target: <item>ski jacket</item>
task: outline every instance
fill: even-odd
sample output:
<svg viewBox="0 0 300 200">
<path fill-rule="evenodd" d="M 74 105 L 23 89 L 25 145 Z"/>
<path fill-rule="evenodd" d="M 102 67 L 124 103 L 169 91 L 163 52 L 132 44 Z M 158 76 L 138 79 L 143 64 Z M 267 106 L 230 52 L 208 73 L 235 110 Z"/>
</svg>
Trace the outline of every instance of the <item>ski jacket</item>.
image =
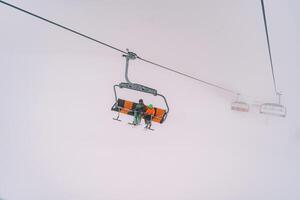
<svg viewBox="0 0 300 200">
<path fill-rule="evenodd" d="M 149 115 L 153 116 L 155 114 L 155 110 L 153 107 L 152 109 L 148 108 L 147 109 L 145 115 Z"/>
<path fill-rule="evenodd" d="M 145 112 L 145 105 L 140 103 L 138 103 L 135 108 L 134 111 L 141 112 Z"/>
</svg>

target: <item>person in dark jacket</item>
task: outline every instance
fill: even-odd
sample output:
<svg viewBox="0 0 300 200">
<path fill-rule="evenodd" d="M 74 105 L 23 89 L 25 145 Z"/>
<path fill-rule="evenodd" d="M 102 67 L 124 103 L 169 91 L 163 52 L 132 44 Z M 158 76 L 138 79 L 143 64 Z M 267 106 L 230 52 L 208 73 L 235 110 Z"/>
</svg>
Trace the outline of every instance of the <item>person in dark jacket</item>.
<svg viewBox="0 0 300 200">
<path fill-rule="evenodd" d="M 140 99 L 138 104 L 136 106 L 134 110 L 133 109 L 134 113 L 134 118 L 133 125 L 139 125 L 141 121 L 142 115 L 144 114 L 145 110 L 145 106 L 143 100 L 144 99 Z"/>
</svg>

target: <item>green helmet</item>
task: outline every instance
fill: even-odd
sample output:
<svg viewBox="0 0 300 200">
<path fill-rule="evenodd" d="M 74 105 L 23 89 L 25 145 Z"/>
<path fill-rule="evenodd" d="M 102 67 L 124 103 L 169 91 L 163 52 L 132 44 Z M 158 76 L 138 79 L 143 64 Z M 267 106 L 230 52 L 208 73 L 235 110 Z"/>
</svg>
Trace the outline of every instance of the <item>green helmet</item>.
<svg viewBox="0 0 300 200">
<path fill-rule="evenodd" d="M 147 106 L 151 109 L 154 107 L 152 106 L 154 105 L 150 104 Z"/>
</svg>

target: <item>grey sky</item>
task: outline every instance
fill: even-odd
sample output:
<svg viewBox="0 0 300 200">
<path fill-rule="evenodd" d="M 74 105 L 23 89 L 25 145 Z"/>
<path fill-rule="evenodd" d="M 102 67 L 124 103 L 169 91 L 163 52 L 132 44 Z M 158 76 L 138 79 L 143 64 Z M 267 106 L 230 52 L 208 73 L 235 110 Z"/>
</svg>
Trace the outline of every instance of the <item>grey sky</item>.
<svg viewBox="0 0 300 200">
<path fill-rule="evenodd" d="M 142 127 L 132 128 L 125 123 L 133 119 L 124 116 L 121 123 L 111 120 L 114 115 L 110 110 L 114 100 L 112 86 L 124 80 L 124 59 L 119 53 L 55 27 L 0 4 L 0 95 L 0 197 L 9 200 L 68 199 L 115 200 L 119 199 L 144 200 L 156 199 L 261 200 L 287 199 L 294 200 L 300 199 L 300 165 L 299 84 L 300 18 L 299 13 L 300 3 L 296 0 L 265 0 L 278 87 L 284 93 L 283 102 L 288 107 L 288 115 L 285 119 L 259 115 L 256 107 L 251 107 L 250 113 L 238 113 L 230 111 L 230 102 L 235 98 L 230 95 L 139 61 L 133 61 L 130 70 L 130 79 L 155 88 L 167 97 L 171 107 L 170 116 L 164 125 L 154 124 L 155 132 L 145 132 Z M 259 101 L 275 101 L 274 97 L 260 5 L 260 0 L 245 0 L 145 1 L 136 0 L 128 1 L 57 1 L 16 1 L 9 2 L 75 29 L 124 50 L 128 48 L 143 57 L 251 96 L 244 99 L 252 103 Z M 140 98 L 140 94 L 121 91 L 120 95 L 134 101 Z M 148 102 L 163 107 L 162 102 L 150 96 L 142 96 Z"/>
</svg>

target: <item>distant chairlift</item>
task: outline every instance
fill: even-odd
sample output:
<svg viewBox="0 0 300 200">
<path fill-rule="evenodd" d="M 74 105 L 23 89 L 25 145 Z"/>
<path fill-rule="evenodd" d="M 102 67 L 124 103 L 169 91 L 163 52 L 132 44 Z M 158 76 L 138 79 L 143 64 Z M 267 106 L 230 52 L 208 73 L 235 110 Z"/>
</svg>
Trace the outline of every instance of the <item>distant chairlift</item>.
<svg viewBox="0 0 300 200">
<path fill-rule="evenodd" d="M 240 94 L 238 94 L 237 97 L 236 101 L 232 102 L 231 105 L 231 110 L 242 112 L 249 112 L 249 108 L 250 108 L 248 104 L 247 103 L 240 100 L 239 98 Z"/>
<path fill-rule="evenodd" d="M 136 54 L 127 50 L 129 52 L 125 55 L 123 55 L 126 59 L 126 63 L 125 78 L 126 82 L 122 82 L 118 84 L 113 86 L 115 98 L 115 102 L 112 107 L 111 110 L 119 113 L 116 118 L 113 118 L 114 120 L 121 121 L 119 118 L 120 117 L 120 113 L 128 115 L 134 115 L 134 110 L 137 103 L 131 101 L 118 98 L 117 92 L 116 89 L 117 87 L 121 89 L 125 88 L 126 89 L 133 90 L 145 93 L 151 94 L 155 96 L 161 97 L 164 100 L 166 108 L 165 109 L 154 107 L 155 111 L 155 113 L 152 119 L 153 122 L 162 123 L 165 121 L 169 112 L 169 107 L 166 99 L 163 95 L 158 93 L 157 90 L 140 84 L 134 83 L 131 82 L 128 77 L 129 60 L 133 60 L 137 58 Z"/>
<path fill-rule="evenodd" d="M 281 93 L 277 93 L 278 99 L 278 103 L 265 103 L 260 105 L 260 113 L 262 114 L 275 115 L 273 116 L 285 117 L 287 113 L 286 107 L 281 104 Z"/>
</svg>

